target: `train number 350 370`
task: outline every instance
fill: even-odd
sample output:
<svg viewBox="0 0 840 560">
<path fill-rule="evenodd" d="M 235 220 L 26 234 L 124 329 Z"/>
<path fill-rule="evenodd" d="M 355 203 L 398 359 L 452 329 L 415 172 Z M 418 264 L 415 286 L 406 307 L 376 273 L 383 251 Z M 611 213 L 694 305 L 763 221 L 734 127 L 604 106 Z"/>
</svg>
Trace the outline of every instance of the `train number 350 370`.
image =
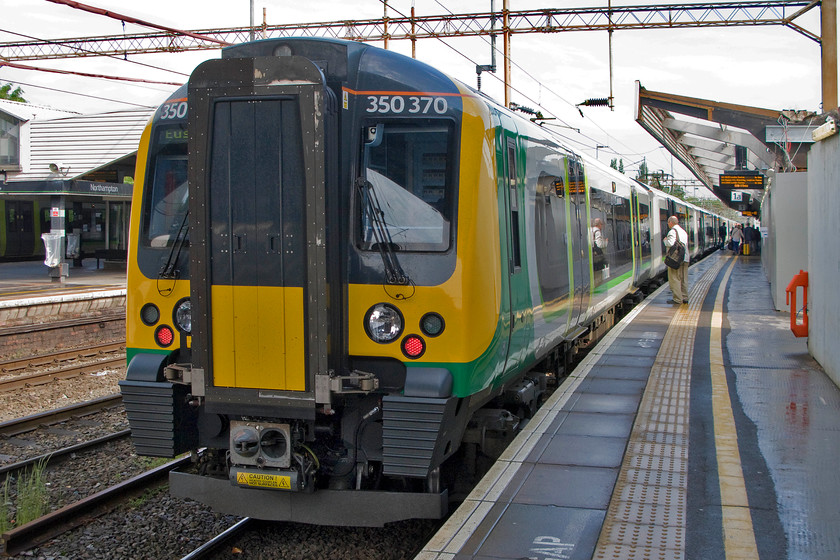
<svg viewBox="0 0 840 560">
<path fill-rule="evenodd" d="M 369 104 L 365 110 L 369 113 L 379 113 L 384 114 L 388 113 L 401 114 L 405 113 L 412 114 L 427 114 L 431 112 L 438 114 L 445 114 L 448 110 L 448 104 L 447 99 L 443 97 L 423 96 L 375 95 L 369 95 L 367 98 Z"/>
</svg>

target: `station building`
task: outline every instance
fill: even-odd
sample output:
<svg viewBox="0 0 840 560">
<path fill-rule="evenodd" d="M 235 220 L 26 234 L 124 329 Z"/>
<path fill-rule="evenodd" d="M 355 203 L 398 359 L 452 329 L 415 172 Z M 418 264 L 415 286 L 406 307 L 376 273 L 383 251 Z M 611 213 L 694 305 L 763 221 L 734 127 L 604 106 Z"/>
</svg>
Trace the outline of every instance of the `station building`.
<svg viewBox="0 0 840 560">
<path fill-rule="evenodd" d="M 0 99 L 0 260 L 14 260 L 41 257 L 46 253 L 42 233 L 58 233 L 70 241 L 71 256 L 78 262 L 83 258 L 94 257 L 104 260 L 124 262 L 128 239 L 130 209 L 137 149 L 143 129 L 155 110 L 151 107 L 84 115 Z"/>
</svg>

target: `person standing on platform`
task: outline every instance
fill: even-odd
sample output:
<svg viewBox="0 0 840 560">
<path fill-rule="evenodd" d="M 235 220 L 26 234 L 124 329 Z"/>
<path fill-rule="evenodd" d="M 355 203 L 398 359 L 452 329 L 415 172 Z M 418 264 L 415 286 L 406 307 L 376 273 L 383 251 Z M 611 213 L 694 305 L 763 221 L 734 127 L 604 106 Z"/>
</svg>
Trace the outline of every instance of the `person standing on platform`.
<svg viewBox="0 0 840 560">
<path fill-rule="evenodd" d="M 739 255 L 740 251 L 740 246 L 744 239 L 742 228 L 741 224 L 736 224 L 732 231 L 731 237 L 732 243 L 732 249 L 735 255 Z"/>
<path fill-rule="evenodd" d="M 688 288 L 688 271 L 690 259 L 688 248 L 688 236 L 685 230 L 679 225 L 677 216 L 671 216 L 668 220 L 669 231 L 664 241 L 666 248 L 670 248 L 678 240 L 682 243 L 685 248 L 685 254 L 683 264 L 677 269 L 667 267 L 669 284 L 672 294 L 672 298 L 666 302 L 674 305 L 687 304 L 689 295 Z"/>
<path fill-rule="evenodd" d="M 749 255 L 755 255 L 759 254 L 760 232 L 752 223 L 748 223 L 747 227 L 744 230 L 744 243 L 749 246 Z"/>
</svg>

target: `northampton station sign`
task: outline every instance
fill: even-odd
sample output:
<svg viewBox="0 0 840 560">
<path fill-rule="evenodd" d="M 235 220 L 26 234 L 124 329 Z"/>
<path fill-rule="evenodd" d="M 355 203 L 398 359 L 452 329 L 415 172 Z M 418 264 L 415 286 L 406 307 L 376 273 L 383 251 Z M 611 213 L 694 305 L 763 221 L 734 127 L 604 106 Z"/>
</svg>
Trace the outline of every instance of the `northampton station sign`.
<svg viewBox="0 0 840 560">
<path fill-rule="evenodd" d="M 758 172 L 738 171 L 740 172 L 727 172 L 719 176 L 719 184 L 721 189 L 764 189 L 764 175 Z"/>
</svg>

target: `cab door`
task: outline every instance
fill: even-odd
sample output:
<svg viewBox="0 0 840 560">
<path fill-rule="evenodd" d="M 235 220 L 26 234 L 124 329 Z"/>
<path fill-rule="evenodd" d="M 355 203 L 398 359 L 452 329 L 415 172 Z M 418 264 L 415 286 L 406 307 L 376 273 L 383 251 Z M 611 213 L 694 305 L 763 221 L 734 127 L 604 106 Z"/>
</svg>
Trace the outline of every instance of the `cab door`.
<svg viewBox="0 0 840 560">
<path fill-rule="evenodd" d="M 327 370 L 327 303 L 325 251 L 323 123 L 310 115 L 323 113 L 323 77 L 311 62 L 300 57 L 269 57 L 250 59 L 223 59 L 205 62 L 190 76 L 190 137 L 191 287 L 194 313 L 197 318 L 193 338 L 195 361 L 209 373 L 208 401 L 214 397 L 213 389 L 259 389 L 259 393 L 240 393 L 239 401 L 258 400 L 270 389 L 275 403 L 301 406 L 314 400 L 315 376 Z"/>
<path fill-rule="evenodd" d="M 298 232 L 303 230 L 303 177 L 297 101 L 293 98 L 244 100 L 220 100 L 214 105 L 212 168 L 210 175 L 212 318 L 214 344 L 213 357 L 216 385 L 301 390 L 305 387 L 303 362 L 304 350 L 303 322 L 304 318 L 302 240 Z"/>
</svg>

